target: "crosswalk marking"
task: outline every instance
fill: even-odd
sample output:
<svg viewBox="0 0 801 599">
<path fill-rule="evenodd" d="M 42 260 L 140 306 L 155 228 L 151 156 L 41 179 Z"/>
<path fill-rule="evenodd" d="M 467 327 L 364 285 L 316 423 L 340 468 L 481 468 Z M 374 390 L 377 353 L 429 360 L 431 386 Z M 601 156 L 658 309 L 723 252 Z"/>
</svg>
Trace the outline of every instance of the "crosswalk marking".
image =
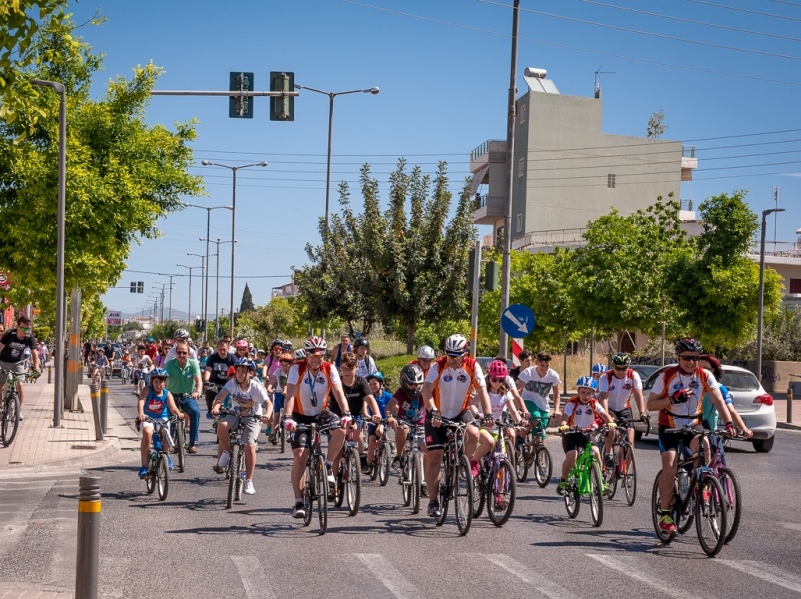
<svg viewBox="0 0 801 599">
<path fill-rule="evenodd" d="M 801 524 L 795 523 L 784 523 L 783 526 L 788 529 L 801 532 Z"/>
<path fill-rule="evenodd" d="M 718 559 L 717 562 L 750 575 L 795 592 L 801 594 L 801 577 L 766 563 L 755 561 L 746 561 L 722 560 Z"/>
<path fill-rule="evenodd" d="M 257 557 L 255 556 L 232 556 L 231 558 L 237 570 L 243 585 L 247 599 L 275 599 L 275 596 L 271 589 L 266 575 Z"/>
<path fill-rule="evenodd" d="M 688 593 L 683 589 L 677 589 L 663 583 L 654 577 L 633 567 L 629 564 L 615 558 L 609 555 L 588 553 L 587 556 L 618 572 L 652 587 L 669 596 L 678 599 L 696 599 L 696 597 Z"/>
<path fill-rule="evenodd" d="M 398 599 L 423 599 L 422 594 L 405 578 L 394 567 L 386 558 L 379 554 L 354 554 L 360 561 L 365 564 L 374 576 Z"/>
<path fill-rule="evenodd" d="M 566 599 L 575 597 L 572 593 L 548 579 L 530 569 L 506 555 L 498 554 L 485 554 L 481 556 L 517 577 L 528 584 L 533 586 L 536 591 L 552 599 Z"/>
</svg>

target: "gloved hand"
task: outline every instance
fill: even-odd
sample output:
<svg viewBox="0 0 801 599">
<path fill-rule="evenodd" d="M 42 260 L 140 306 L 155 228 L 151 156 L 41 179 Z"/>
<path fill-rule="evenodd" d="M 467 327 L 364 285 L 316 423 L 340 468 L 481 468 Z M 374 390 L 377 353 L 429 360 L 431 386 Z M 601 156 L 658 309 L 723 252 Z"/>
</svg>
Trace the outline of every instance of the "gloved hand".
<svg viewBox="0 0 801 599">
<path fill-rule="evenodd" d="M 431 410 L 431 421 L 434 426 L 440 426 L 442 423 L 442 416 L 440 412 L 438 410 L 434 409 L 435 410 Z"/>
<path fill-rule="evenodd" d="M 640 415 L 639 420 L 644 423 L 650 420 L 650 414 L 646 413 Z"/>
<path fill-rule="evenodd" d="M 672 394 L 670 397 L 670 401 L 671 405 L 688 403 L 686 402 L 691 398 L 691 393 L 686 389 L 680 389 Z"/>
<path fill-rule="evenodd" d="M 563 433 L 568 431 L 570 427 L 568 425 L 564 424 L 563 424 L 559 426 L 559 431 Z"/>
<path fill-rule="evenodd" d="M 731 421 L 724 424 L 725 428 L 728 434 L 732 436 L 732 437 L 736 437 L 738 434 L 738 432 L 733 423 Z"/>
<path fill-rule="evenodd" d="M 344 412 L 341 418 L 341 423 L 343 428 L 348 428 L 350 424 L 353 420 L 353 418 L 350 412 Z"/>
<path fill-rule="evenodd" d="M 495 422 L 494 418 L 492 414 L 486 414 L 482 419 L 482 424 L 484 427 L 491 428 L 494 426 Z"/>
<path fill-rule="evenodd" d="M 294 432 L 297 427 L 297 422 L 290 418 L 286 418 L 283 422 L 283 425 L 286 430 L 290 432 Z"/>
<path fill-rule="evenodd" d="M 611 422 L 609 423 L 608 424 L 608 428 L 612 430 L 617 428 L 617 424 L 615 422 Z"/>
</svg>

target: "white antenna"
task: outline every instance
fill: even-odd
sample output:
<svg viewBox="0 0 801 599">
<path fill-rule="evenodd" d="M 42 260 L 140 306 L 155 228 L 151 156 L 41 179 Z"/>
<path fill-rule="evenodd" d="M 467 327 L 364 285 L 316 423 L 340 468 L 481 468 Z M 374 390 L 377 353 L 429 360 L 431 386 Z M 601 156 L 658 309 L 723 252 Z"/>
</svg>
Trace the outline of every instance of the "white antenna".
<svg viewBox="0 0 801 599">
<path fill-rule="evenodd" d="M 600 75 L 603 74 L 615 74 L 615 72 L 606 72 L 601 70 L 602 67 L 599 67 L 599 69 L 595 71 L 595 91 L 594 95 L 595 99 L 601 99 Z"/>
</svg>

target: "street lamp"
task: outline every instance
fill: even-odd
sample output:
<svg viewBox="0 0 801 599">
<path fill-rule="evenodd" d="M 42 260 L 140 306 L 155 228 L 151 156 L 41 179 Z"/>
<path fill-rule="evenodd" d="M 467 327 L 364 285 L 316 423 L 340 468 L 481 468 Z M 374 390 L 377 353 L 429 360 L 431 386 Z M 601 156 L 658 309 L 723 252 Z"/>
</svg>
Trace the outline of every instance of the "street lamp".
<svg viewBox="0 0 801 599">
<path fill-rule="evenodd" d="M 337 92 L 328 92 L 306 86 L 295 84 L 295 89 L 302 89 L 325 95 L 329 97 L 328 145 L 327 154 L 326 188 L 325 207 L 325 226 L 327 232 L 329 221 L 330 191 L 331 163 L 332 147 L 332 127 L 333 121 L 334 99 L 336 96 L 356 93 L 368 93 L 375 95 L 379 93 L 379 88 L 375 87 Z"/>
<path fill-rule="evenodd" d="M 199 266 L 189 266 L 181 264 L 177 264 L 176 266 L 186 268 L 189 270 L 189 300 L 188 305 L 187 324 L 191 323 L 191 304 L 192 282 L 192 270 L 198 268 L 202 268 Z"/>
<path fill-rule="evenodd" d="M 203 294 L 205 281 L 206 263 L 206 256 L 204 255 L 188 252 L 186 255 L 191 256 L 201 257 L 201 305 L 202 303 L 201 309 L 202 313 L 205 309 L 205 303 L 203 299 Z M 205 318 L 205 316 L 202 317 Z"/>
<path fill-rule="evenodd" d="M 236 174 L 238 170 L 253 167 L 265 167 L 269 164 L 265 161 L 237 166 L 226 165 L 205 160 L 201 160 L 201 164 L 205 166 L 215 166 L 230 169 L 233 176 L 232 213 L 232 239 L 231 276 L 231 286 L 230 309 L 231 318 L 230 327 L 230 334 L 233 339 L 234 331 L 234 318 L 233 320 L 234 300 L 235 270 L 235 249 L 233 241 L 235 238 L 236 214 Z"/>
<path fill-rule="evenodd" d="M 220 244 L 232 243 L 229 241 L 221 241 L 218 237 L 215 242 L 216 244 L 216 253 L 212 255 L 217 256 L 216 265 L 216 288 L 215 311 L 215 338 L 219 337 L 219 329 L 218 322 L 220 314 L 219 305 L 219 261 L 220 253 L 219 248 Z M 200 241 L 207 241 L 209 238 L 200 238 Z"/>
<path fill-rule="evenodd" d="M 59 148 L 58 171 L 57 210 L 57 241 L 56 338 L 57 358 L 55 366 L 54 409 L 53 428 L 61 428 L 61 413 L 64 402 L 64 394 L 63 367 L 66 362 L 62 359 L 65 349 L 65 299 L 64 295 L 65 263 L 65 211 L 66 171 L 66 91 L 62 83 L 52 81 L 33 79 L 30 84 L 40 86 L 49 87 L 60 95 L 59 116 Z"/>
<path fill-rule="evenodd" d="M 757 360 L 756 373 L 759 380 L 762 381 L 762 335 L 763 321 L 764 299 L 764 265 L 766 216 L 772 213 L 786 211 L 782 208 L 773 208 L 762 211 L 761 231 L 760 252 L 759 285 L 759 295 L 757 331 Z"/>
<path fill-rule="evenodd" d="M 207 235 L 205 239 L 206 243 L 206 259 L 205 280 L 204 285 L 205 289 L 204 298 L 204 319 L 205 323 L 204 338 L 208 342 L 208 282 L 210 266 L 209 260 L 210 216 L 212 210 L 219 209 L 225 209 L 233 211 L 233 206 L 221 206 L 205 207 L 188 203 L 184 203 L 185 206 L 203 209 L 207 211 Z M 219 268 L 219 252 L 217 263 Z M 205 240 L 202 237 L 201 241 Z"/>
</svg>

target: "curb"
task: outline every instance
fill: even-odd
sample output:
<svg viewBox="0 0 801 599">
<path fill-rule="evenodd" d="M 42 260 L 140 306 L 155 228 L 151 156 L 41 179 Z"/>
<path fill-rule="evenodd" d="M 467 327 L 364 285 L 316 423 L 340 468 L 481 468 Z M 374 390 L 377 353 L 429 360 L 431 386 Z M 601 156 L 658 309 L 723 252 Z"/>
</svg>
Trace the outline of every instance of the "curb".
<svg viewBox="0 0 801 599">
<path fill-rule="evenodd" d="M 800 431 L 801 429 L 801 425 L 797 424 L 793 424 L 784 422 L 777 422 L 776 427 L 782 429 Z"/>
<path fill-rule="evenodd" d="M 95 466 L 106 459 L 111 457 L 120 452 L 121 448 L 121 444 L 119 438 L 108 438 L 102 442 L 106 445 L 82 456 L 51 461 L 34 466 L 9 466 L 0 470 L 11 473 L 34 473 L 45 472 L 52 469 L 60 469 L 66 467 L 84 466 L 87 465 Z"/>
</svg>

